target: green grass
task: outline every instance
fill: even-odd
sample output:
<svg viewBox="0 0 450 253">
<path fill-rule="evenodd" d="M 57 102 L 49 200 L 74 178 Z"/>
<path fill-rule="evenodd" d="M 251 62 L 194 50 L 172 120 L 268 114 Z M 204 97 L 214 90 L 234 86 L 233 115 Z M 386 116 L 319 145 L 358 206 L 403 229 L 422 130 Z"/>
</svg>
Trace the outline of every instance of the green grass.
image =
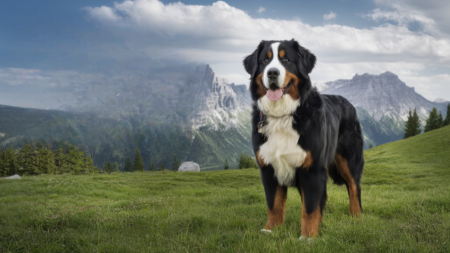
<svg viewBox="0 0 450 253">
<path fill-rule="evenodd" d="M 167 172 L 115 173 L 110 175 L 76 176 L 72 175 L 25 177 L 19 180 L 0 180 L 0 252 L 301 252 L 450 252 L 450 126 L 411 138 L 377 147 L 365 152 L 366 164 L 362 184 L 363 217 L 357 219 L 351 218 L 348 209 L 348 196 L 345 188 L 329 184 L 327 205 L 321 226 L 320 237 L 311 241 L 299 241 L 301 206 L 299 194 L 293 189 L 289 189 L 285 224 L 275 229 L 271 235 L 258 232 L 266 222 L 266 208 L 263 190 L 258 171 L 253 169 L 188 173 Z"/>
</svg>

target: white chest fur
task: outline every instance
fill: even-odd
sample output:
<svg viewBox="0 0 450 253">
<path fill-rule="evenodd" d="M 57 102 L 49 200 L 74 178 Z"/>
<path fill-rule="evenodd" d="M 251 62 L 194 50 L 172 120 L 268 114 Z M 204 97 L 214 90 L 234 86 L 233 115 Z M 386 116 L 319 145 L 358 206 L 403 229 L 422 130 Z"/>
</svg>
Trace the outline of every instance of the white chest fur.
<svg viewBox="0 0 450 253">
<path fill-rule="evenodd" d="M 260 147 L 260 155 L 265 164 L 270 164 L 274 167 L 275 175 L 280 185 L 284 185 L 289 186 L 293 184 L 296 170 L 303 162 L 306 156 L 306 152 L 298 145 L 299 135 L 293 128 L 293 118 L 291 114 L 297 107 L 299 104 L 299 100 L 293 101 L 291 97 L 286 95 L 276 102 L 281 102 L 284 104 L 277 105 L 271 101 L 268 105 L 266 100 L 264 101 L 265 96 L 258 101 L 258 106 L 261 111 L 267 115 L 267 123 L 264 132 L 268 140 Z M 280 107 L 285 107 L 284 116 L 278 116 Z M 275 111 L 275 115 L 271 112 L 272 107 Z M 284 101 L 279 101 L 283 99 Z"/>
</svg>

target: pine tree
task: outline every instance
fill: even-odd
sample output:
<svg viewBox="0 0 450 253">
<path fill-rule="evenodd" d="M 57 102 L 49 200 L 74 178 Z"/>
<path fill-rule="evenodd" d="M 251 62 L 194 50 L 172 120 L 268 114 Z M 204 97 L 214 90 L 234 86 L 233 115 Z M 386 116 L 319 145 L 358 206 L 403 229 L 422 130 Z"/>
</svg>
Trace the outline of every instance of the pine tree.
<svg viewBox="0 0 450 253">
<path fill-rule="evenodd" d="M 409 112 L 406 123 L 405 122 L 405 127 L 404 132 L 405 130 L 404 139 L 405 139 L 409 137 L 413 136 L 412 133 L 413 121 L 412 123 L 413 119 L 412 113 L 410 108 Z"/>
<path fill-rule="evenodd" d="M 180 165 L 180 163 L 178 159 L 176 153 L 174 156 L 173 167 L 172 171 L 173 169 L 173 171 L 177 171 Z"/>
<path fill-rule="evenodd" d="M 108 173 L 109 175 L 113 170 L 113 166 L 109 160 L 105 165 L 104 168 L 104 172 Z"/>
<path fill-rule="evenodd" d="M 85 158 L 85 174 L 92 173 L 96 171 L 98 171 L 98 170 L 95 166 L 93 161 L 90 155 L 88 153 Z"/>
<path fill-rule="evenodd" d="M 450 125 L 450 102 L 447 106 L 447 112 L 446 117 L 444 121 L 444 125 L 443 123 L 444 126 Z"/>
<path fill-rule="evenodd" d="M 427 132 L 439 128 L 439 121 L 437 113 L 437 110 L 434 106 L 426 122 L 425 129 L 425 131 L 423 132 Z"/>
<path fill-rule="evenodd" d="M 159 164 L 159 170 L 161 171 L 165 170 L 164 169 L 162 162 Z"/>
<path fill-rule="evenodd" d="M 369 141 L 369 148 L 368 146 L 369 149 L 373 148 L 372 142 L 371 144 Z"/>
<path fill-rule="evenodd" d="M 144 166 L 141 154 L 139 149 L 137 148 L 136 147 L 135 152 L 134 167 L 134 171 L 144 171 Z"/>
<path fill-rule="evenodd" d="M 16 152 L 11 146 L 6 152 L 6 165 L 8 169 L 7 174 L 7 175 L 22 174 L 20 175 L 24 174 L 20 171 L 19 170 L 19 166 L 18 161 L 16 157 Z"/>
<path fill-rule="evenodd" d="M 240 161 L 239 159 L 239 164 L 238 168 L 241 169 L 243 169 L 245 165 L 245 157 L 244 152 L 241 152 Z"/>
<path fill-rule="evenodd" d="M 63 150 L 61 146 L 59 146 L 54 153 L 55 167 L 54 174 L 62 174 L 66 167 L 65 162 L 65 156 Z"/>
<path fill-rule="evenodd" d="M 67 152 L 65 156 L 66 160 L 67 167 L 67 171 L 64 172 L 75 174 L 81 174 L 83 170 L 84 166 L 84 155 L 83 151 L 80 150 L 73 146 L 69 145 L 67 148 Z"/>
<path fill-rule="evenodd" d="M 155 170 L 155 166 L 153 160 L 151 160 L 149 164 L 149 171 L 154 171 Z"/>
<path fill-rule="evenodd" d="M 31 175 L 35 175 L 39 174 L 38 167 L 38 154 L 35 149 L 34 145 L 30 144 L 26 144 L 24 147 L 19 150 L 18 157 L 18 163 L 22 170 L 21 173 Z"/>
<path fill-rule="evenodd" d="M 421 133 L 420 125 L 420 121 L 416 111 L 416 109 L 415 109 L 413 114 L 412 114 L 410 109 L 408 117 L 406 124 L 405 125 L 405 132 L 404 139 L 417 135 Z"/>
<path fill-rule="evenodd" d="M 9 166 L 7 166 L 6 151 L 3 147 L 2 150 L 0 153 L 0 177 L 6 176 L 9 168 Z"/>
<path fill-rule="evenodd" d="M 46 174 L 51 174 L 54 172 L 55 168 L 54 154 L 51 150 L 44 146 L 41 146 L 37 151 L 39 156 L 38 165 L 38 169 L 37 174 L 41 174 L 45 173 Z"/>
<path fill-rule="evenodd" d="M 119 172 L 120 170 L 119 171 L 119 166 L 117 162 L 114 162 L 114 172 Z"/>
<path fill-rule="evenodd" d="M 440 111 L 439 113 L 437 122 L 438 128 L 439 128 L 443 126 L 444 126 L 444 122 L 443 117 Z"/>
<path fill-rule="evenodd" d="M 131 160 L 128 156 L 125 163 L 124 171 L 127 172 L 132 172 L 133 167 L 131 161 Z"/>
<path fill-rule="evenodd" d="M 421 129 L 421 125 L 419 117 L 416 111 L 416 109 L 414 109 L 413 116 L 413 136 L 420 134 L 422 130 Z"/>
<path fill-rule="evenodd" d="M 224 170 L 228 170 L 229 168 L 228 162 L 226 158 L 225 163 Z"/>
</svg>

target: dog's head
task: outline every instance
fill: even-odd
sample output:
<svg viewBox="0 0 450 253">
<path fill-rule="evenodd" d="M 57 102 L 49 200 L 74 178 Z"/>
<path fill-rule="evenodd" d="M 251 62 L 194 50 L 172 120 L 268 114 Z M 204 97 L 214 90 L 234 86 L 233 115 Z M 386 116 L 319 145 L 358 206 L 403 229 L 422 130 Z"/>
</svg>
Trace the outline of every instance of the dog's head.
<svg viewBox="0 0 450 253">
<path fill-rule="evenodd" d="M 296 102 L 299 104 L 300 99 L 311 89 L 311 82 L 308 75 L 312 70 L 316 61 L 316 57 L 306 49 L 300 46 L 298 42 L 294 40 L 288 41 L 262 41 L 254 52 L 245 58 L 243 62 L 246 70 L 251 76 L 250 90 L 254 101 L 256 101 L 261 110 L 260 103 L 264 103 L 271 107 L 288 103 Z"/>
</svg>

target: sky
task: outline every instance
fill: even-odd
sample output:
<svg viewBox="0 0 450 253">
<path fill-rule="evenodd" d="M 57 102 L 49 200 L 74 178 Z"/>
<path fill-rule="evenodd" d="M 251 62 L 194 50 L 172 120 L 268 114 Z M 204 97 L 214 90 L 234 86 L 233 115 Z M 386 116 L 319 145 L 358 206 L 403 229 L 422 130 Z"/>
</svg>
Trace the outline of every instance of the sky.
<svg viewBox="0 0 450 253">
<path fill-rule="evenodd" d="M 261 40 L 296 40 L 317 56 L 317 64 L 311 75 L 312 83 L 323 83 L 340 79 L 350 79 L 356 74 L 379 74 L 389 71 L 398 75 L 401 80 L 431 101 L 440 98 L 450 101 L 450 7 L 450 0 L 329 0 L 307 1 L 199 1 L 117 0 L 82 0 L 72 1 L 50 0 L 2 0 L 0 4 L 0 103 L 21 106 L 36 106 L 31 95 L 56 87 L 63 89 L 75 83 L 88 83 L 91 78 L 103 72 L 113 65 L 121 64 L 129 68 L 150 64 L 159 59 L 168 59 L 193 63 L 208 63 L 217 74 L 237 84 L 248 84 L 249 78 L 242 65 L 242 60 L 253 51 Z M 20 100 L 12 95 L 27 91 L 29 95 Z M 51 107 L 50 104 L 41 103 L 41 107 Z"/>
</svg>

